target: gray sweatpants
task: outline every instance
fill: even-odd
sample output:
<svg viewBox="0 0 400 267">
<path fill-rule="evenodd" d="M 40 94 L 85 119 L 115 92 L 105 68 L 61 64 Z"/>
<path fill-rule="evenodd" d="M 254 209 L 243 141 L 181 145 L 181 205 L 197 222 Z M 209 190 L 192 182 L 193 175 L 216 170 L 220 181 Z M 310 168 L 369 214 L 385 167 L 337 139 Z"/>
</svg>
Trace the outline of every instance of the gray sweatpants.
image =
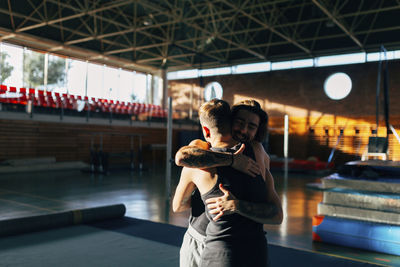
<svg viewBox="0 0 400 267">
<path fill-rule="evenodd" d="M 180 267 L 198 267 L 200 264 L 201 255 L 204 249 L 205 245 L 205 239 L 206 237 L 201 234 L 197 231 L 190 225 L 189 226 L 184 236 L 182 244 L 180 251 Z"/>
</svg>

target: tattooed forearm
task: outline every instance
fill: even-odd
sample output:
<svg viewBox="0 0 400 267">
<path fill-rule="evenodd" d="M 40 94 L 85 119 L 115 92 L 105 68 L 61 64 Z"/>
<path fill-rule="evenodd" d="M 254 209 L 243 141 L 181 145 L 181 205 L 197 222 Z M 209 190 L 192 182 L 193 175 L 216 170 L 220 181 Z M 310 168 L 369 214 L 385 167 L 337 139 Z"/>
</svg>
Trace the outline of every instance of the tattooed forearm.
<svg viewBox="0 0 400 267">
<path fill-rule="evenodd" d="M 276 205 L 271 203 L 256 203 L 240 200 L 239 202 L 238 200 L 237 212 L 241 215 L 249 218 L 261 223 L 270 223 L 273 218 L 278 214 L 278 209 Z"/>
<path fill-rule="evenodd" d="M 232 158 L 231 154 L 229 153 L 215 152 L 207 150 L 200 149 L 196 147 L 187 146 L 180 149 L 177 155 L 176 160 L 177 165 L 192 168 L 208 168 L 220 166 L 226 166 L 231 164 Z"/>
</svg>

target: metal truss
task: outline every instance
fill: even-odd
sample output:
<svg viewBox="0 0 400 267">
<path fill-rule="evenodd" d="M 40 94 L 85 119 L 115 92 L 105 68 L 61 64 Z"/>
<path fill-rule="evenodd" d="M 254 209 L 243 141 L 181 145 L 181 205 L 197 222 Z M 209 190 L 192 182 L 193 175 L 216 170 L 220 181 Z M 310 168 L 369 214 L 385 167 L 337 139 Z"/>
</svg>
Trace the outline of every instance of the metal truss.
<svg viewBox="0 0 400 267">
<path fill-rule="evenodd" d="M 396 0 L 208 0 L 34 0 L 19 1 L 15 0 L 0 1 L 0 41 L 6 41 L 42 51 L 68 56 L 128 69 L 154 73 L 161 69 L 176 70 L 195 68 L 207 68 L 265 61 L 287 60 L 340 53 L 377 51 L 382 44 L 388 49 L 400 49 L 400 1 Z"/>
</svg>

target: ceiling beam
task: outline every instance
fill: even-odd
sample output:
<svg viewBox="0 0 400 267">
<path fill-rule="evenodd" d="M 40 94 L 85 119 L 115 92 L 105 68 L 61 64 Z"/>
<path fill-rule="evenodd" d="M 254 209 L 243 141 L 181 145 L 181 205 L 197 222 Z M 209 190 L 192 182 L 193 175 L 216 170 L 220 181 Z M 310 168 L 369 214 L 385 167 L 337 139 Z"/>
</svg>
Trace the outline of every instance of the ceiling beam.
<svg viewBox="0 0 400 267">
<path fill-rule="evenodd" d="M 132 2 L 131 0 L 126 1 L 126 0 L 122 1 L 114 2 L 112 4 L 91 10 L 89 10 L 72 15 L 55 19 L 47 21 L 43 21 L 43 22 L 28 26 L 16 29 L 16 32 L 22 32 L 38 28 L 45 26 L 54 24 L 77 18 L 82 17 L 86 15 L 93 15 L 96 13 L 100 12 L 117 7 L 124 5 L 126 5 Z M 59 1 L 49 0 L 45 0 L 48 2 L 59 5 L 63 4 Z M 64 4 L 63 3 L 64 7 L 67 7 L 71 9 L 72 9 L 72 6 Z"/>
<path fill-rule="evenodd" d="M 337 19 L 330 11 L 317 0 L 312 0 L 313 3 L 326 15 L 343 31 L 359 46 L 362 50 L 364 50 L 363 46 L 356 36 L 349 30 L 348 30 L 346 26 Z"/>
<path fill-rule="evenodd" d="M 235 4 L 233 4 L 226 0 L 223 0 L 223 2 L 232 8 L 239 11 L 244 15 L 255 22 L 264 27 L 264 28 L 269 30 L 280 37 L 299 48 L 308 54 L 311 55 L 311 51 L 309 49 L 302 45 L 292 38 L 285 35 L 278 31 L 272 26 L 266 23 L 261 21 L 250 14 L 237 7 Z"/>
<path fill-rule="evenodd" d="M 217 38 L 229 44 L 233 45 L 250 54 L 264 60 L 266 59 L 265 56 L 257 52 L 247 48 L 245 45 L 239 44 L 228 39 L 222 36 L 218 33 L 213 33 L 200 26 L 195 23 L 190 23 L 186 20 L 182 20 L 182 22 L 193 28 L 205 33 L 209 36 L 215 35 Z M 173 15 L 163 9 L 162 7 L 156 6 L 154 4 L 150 3 L 147 1 L 141 1 L 140 4 L 156 10 L 168 16 L 173 18 Z"/>
</svg>

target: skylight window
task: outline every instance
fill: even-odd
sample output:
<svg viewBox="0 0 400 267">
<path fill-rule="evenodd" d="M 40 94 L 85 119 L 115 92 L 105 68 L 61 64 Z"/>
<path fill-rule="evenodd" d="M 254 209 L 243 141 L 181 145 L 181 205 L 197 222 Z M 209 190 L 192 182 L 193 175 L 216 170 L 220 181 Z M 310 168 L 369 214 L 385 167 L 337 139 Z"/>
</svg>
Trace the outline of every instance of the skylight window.
<svg viewBox="0 0 400 267">
<path fill-rule="evenodd" d="M 199 70 L 199 76 L 209 76 L 224 75 L 231 74 L 231 68 L 229 67 L 224 67 L 220 68 L 216 68 L 208 69 Z"/>
<path fill-rule="evenodd" d="M 396 50 L 395 52 L 394 50 L 394 59 L 400 59 L 400 50 Z"/>
<path fill-rule="evenodd" d="M 264 62 L 262 63 L 245 64 L 234 66 L 233 69 L 233 73 L 237 74 L 254 73 L 259 72 L 263 72 L 270 71 L 271 69 L 271 63 L 269 62 Z"/>
<path fill-rule="evenodd" d="M 231 67 L 216 68 L 200 70 L 189 70 L 172 72 L 168 73 L 168 79 L 172 80 L 192 78 L 196 78 L 200 76 L 208 76 L 234 74 L 241 74 L 263 72 L 290 69 L 312 67 L 319 67 L 339 65 L 354 64 L 383 60 L 385 57 L 383 52 L 376 52 L 367 54 L 363 52 L 364 53 L 356 53 L 340 55 L 318 57 L 316 58 L 294 60 L 290 61 L 274 62 L 266 62 L 247 64 L 236 65 Z M 400 50 L 390 51 L 386 52 L 386 60 L 400 59 Z"/>
<path fill-rule="evenodd" d="M 312 59 L 303 59 L 301 60 L 293 60 L 292 63 L 292 68 L 298 68 L 313 67 L 314 65 L 314 60 Z"/>
<path fill-rule="evenodd" d="M 391 60 L 395 58 L 395 52 L 399 52 L 397 51 L 389 51 L 387 52 L 386 53 L 386 57 L 384 52 L 380 52 L 372 53 L 367 54 L 367 62 L 369 62 L 383 60 L 388 59 L 386 60 Z M 400 54 L 398 55 L 399 57 L 400 55 Z"/>
<path fill-rule="evenodd" d="M 177 78 L 180 79 L 189 78 L 193 78 L 198 76 L 198 71 L 197 69 L 194 69 L 190 70 L 186 70 L 177 72 Z"/>
<path fill-rule="evenodd" d="M 290 61 L 284 61 L 280 62 L 275 62 L 271 64 L 271 69 L 274 70 L 278 70 L 291 69 L 292 65 L 292 62 Z"/>
<path fill-rule="evenodd" d="M 356 53 L 352 54 L 339 55 L 331 56 L 327 56 L 319 57 L 315 59 L 316 66 L 322 67 L 323 66 L 341 65 L 350 64 L 361 63 L 365 63 L 365 53 Z"/>
</svg>

